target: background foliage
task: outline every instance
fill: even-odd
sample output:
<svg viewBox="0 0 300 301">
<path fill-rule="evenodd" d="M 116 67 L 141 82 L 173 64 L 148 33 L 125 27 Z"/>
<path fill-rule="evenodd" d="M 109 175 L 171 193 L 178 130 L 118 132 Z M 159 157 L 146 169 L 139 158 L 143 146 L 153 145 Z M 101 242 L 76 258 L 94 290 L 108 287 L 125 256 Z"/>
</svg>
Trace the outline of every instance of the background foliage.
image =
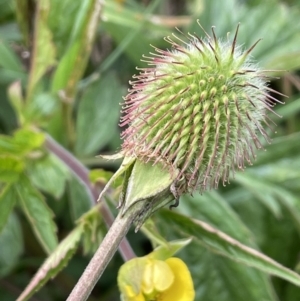
<svg viewBox="0 0 300 301">
<path fill-rule="evenodd" d="M 207 32 L 213 24 L 219 37 L 225 37 L 228 32 L 234 33 L 237 24 L 241 22 L 238 41 L 245 49 L 261 38 L 263 39 L 252 53 L 263 69 L 273 70 L 270 85 L 289 97 L 284 106 L 278 106 L 274 109 L 282 118 L 272 117 L 278 126 L 271 133 L 273 142 L 257 153 L 257 161 L 243 173 L 239 172 L 229 186 L 201 195 L 183 197 L 179 207 L 172 211 L 162 210 L 153 217 L 156 227 L 147 226 L 148 231 L 136 234 L 130 232 L 128 238 L 135 253 L 140 256 L 151 251 L 151 238 L 159 232 L 167 240 L 193 236 L 193 241 L 179 255 L 191 269 L 197 293 L 196 300 L 241 301 L 297 301 L 300 297 L 299 280 L 296 275 L 258 257 L 252 256 L 234 243 L 230 244 L 216 229 L 225 233 L 245 245 L 257 249 L 289 269 L 300 272 L 300 121 L 300 7 L 297 0 L 282 1 L 236 0 L 137 1 L 133 0 L 106 1 L 101 11 L 97 0 L 74 1 L 46 0 L 0 0 L 0 297 L 2 301 L 16 300 L 42 264 L 46 271 L 46 276 L 38 273 L 29 291 L 41 285 L 55 275 L 31 300 L 65 300 L 106 231 L 105 224 L 109 222 L 108 207 L 95 207 L 95 189 L 101 188 L 120 163 L 94 158 L 98 154 L 113 153 L 120 149 L 119 104 L 128 87 L 128 81 L 135 72 L 135 66 L 145 66 L 139 59 L 151 50 L 150 44 L 163 48 L 167 46 L 162 37 L 173 33 L 176 26 L 187 32 L 202 34 L 195 20 L 199 19 Z M 119 293 L 116 286 L 116 274 L 123 260 L 116 255 L 88 300 L 119 300 Z M 271 278 L 262 271 L 285 278 Z M 109 207 L 114 214 L 115 202 L 111 201 Z M 116 199 L 116 192 L 111 192 L 111 199 Z M 88 179 L 88 172 L 79 162 L 91 170 Z"/>
</svg>

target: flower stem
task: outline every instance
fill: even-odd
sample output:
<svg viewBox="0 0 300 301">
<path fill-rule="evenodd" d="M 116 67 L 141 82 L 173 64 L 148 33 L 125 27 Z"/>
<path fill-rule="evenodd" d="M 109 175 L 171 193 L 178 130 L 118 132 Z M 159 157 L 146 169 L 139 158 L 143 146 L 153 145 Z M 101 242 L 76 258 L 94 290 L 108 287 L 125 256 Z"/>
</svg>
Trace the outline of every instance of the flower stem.
<svg viewBox="0 0 300 301">
<path fill-rule="evenodd" d="M 67 300 L 68 301 L 86 301 L 90 294 L 92 290 L 104 271 L 106 267 L 115 253 L 118 248 L 120 243 L 127 233 L 136 216 L 137 212 L 133 210 L 128 214 L 121 217 L 121 213 L 117 216 L 114 222 L 107 233 L 104 239 L 83 273 L 76 285 L 73 289 Z"/>
</svg>

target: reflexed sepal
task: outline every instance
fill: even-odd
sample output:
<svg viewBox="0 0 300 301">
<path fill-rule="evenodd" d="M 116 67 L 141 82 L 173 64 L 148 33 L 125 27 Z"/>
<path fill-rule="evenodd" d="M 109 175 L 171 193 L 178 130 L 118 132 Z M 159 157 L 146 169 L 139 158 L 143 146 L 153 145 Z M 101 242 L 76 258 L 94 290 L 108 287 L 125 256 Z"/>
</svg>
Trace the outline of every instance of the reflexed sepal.
<svg viewBox="0 0 300 301">
<path fill-rule="evenodd" d="M 111 184 L 119 177 L 129 168 L 133 165 L 136 159 L 131 157 L 125 157 L 120 153 L 117 153 L 117 154 L 110 156 L 100 156 L 108 160 L 112 160 L 119 159 L 123 157 L 124 157 L 122 164 L 107 183 L 104 188 L 101 192 L 98 198 L 97 202 L 99 202 L 107 191 Z"/>
</svg>

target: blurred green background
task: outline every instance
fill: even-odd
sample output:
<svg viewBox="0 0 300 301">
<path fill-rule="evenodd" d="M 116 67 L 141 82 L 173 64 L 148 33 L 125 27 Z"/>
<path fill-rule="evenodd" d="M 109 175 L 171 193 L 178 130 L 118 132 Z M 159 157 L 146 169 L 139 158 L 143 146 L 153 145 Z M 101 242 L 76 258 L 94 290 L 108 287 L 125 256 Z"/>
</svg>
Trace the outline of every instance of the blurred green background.
<svg viewBox="0 0 300 301">
<path fill-rule="evenodd" d="M 243 173 L 239 172 L 229 186 L 202 195 L 184 196 L 176 211 L 206 222 L 243 243 L 258 249 L 278 262 L 293 270 L 300 271 L 300 35 L 300 0 L 222 0 L 106 0 L 102 7 L 99 1 L 87 0 L 78 1 L 68 0 L 0 0 L 0 275 L 0 301 L 15 300 L 56 245 L 74 229 L 77 220 L 94 206 L 84 186 L 60 159 L 53 155 L 43 143 L 47 133 L 89 169 L 95 170 L 106 180 L 110 175 L 102 171 L 116 171 L 120 162 L 108 162 L 95 156 L 99 154 L 111 154 L 120 150 L 120 105 L 136 66 L 146 66 L 140 60 L 143 54 L 148 54 L 152 49 L 150 44 L 162 48 L 169 47 L 163 38 L 179 28 L 184 32 L 203 34 L 196 22 L 197 18 L 209 33 L 211 26 L 216 26 L 217 36 L 225 39 L 229 31 L 233 37 L 237 24 L 241 22 L 238 42 L 245 50 L 262 37 L 252 55 L 262 69 L 270 70 L 270 86 L 288 96 L 285 106 L 277 105 L 275 111 L 283 117 L 270 116 L 276 124 L 270 132 L 273 143 L 258 151 L 256 163 Z M 300 289 L 284 280 L 273 278 L 218 255 L 196 239 L 178 255 L 185 260 L 191 270 L 197 294 L 196 301 L 300 301 Z M 105 231 L 105 226 L 100 216 L 83 217 L 84 230 L 79 248 L 74 241 L 74 256 L 63 270 L 29 300 L 65 300 L 89 260 Z M 117 253 L 88 300 L 119 300 L 116 278 L 122 259 Z M 157 227 L 167 240 L 186 237 L 178 225 L 169 223 L 164 210 L 153 217 Z M 151 243 L 144 234 L 130 232 L 127 238 L 138 257 L 151 251 Z M 111 201 L 110 207 L 113 213 L 115 204 Z"/>
</svg>

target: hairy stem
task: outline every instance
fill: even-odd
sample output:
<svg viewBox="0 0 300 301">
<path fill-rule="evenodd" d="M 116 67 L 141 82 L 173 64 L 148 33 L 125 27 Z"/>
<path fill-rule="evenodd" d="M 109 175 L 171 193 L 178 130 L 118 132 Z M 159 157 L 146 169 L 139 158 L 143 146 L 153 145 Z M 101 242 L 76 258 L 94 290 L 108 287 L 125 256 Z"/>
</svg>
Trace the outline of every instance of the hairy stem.
<svg viewBox="0 0 300 301">
<path fill-rule="evenodd" d="M 90 294 L 92 290 L 104 271 L 106 267 L 117 250 L 120 243 L 127 233 L 136 216 L 136 211 L 132 211 L 121 218 L 120 212 L 119 214 L 110 228 L 101 244 L 91 260 L 74 288 L 66 301 L 86 301 Z"/>
</svg>

